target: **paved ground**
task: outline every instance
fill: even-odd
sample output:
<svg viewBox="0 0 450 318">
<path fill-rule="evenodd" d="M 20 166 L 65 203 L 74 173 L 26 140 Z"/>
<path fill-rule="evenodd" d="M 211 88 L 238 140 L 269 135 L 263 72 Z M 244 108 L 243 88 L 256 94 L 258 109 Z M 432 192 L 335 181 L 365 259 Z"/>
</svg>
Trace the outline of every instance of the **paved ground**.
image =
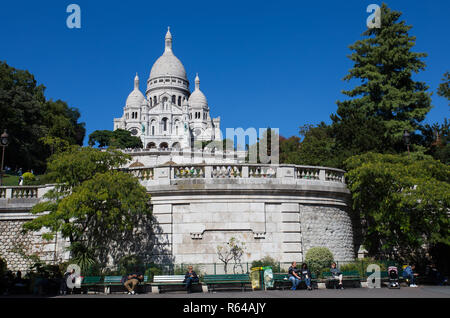
<svg viewBox="0 0 450 318">
<path fill-rule="evenodd" d="M 128 295 L 123 293 L 103 294 L 88 294 L 90 295 L 80 294 L 54 297 L 57 298 L 116 298 L 127 298 L 131 299 L 138 298 L 150 298 L 154 299 L 163 298 L 205 299 L 210 298 L 237 298 L 241 299 L 250 298 L 320 298 L 450 298 L 450 286 L 421 286 L 417 288 L 403 287 L 400 289 L 394 289 L 382 288 L 378 289 L 358 288 L 350 288 L 343 290 L 315 290 L 311 291 L 303 290 L 292 291 L 288 290 L 250 291 L 243 292 L 239 291 L 220 291 L 208 293 L 197 293 L 187 294 L 183 292 L 174 291 L 157 294 L 150 293 L 135 295 Z"/>
</svg>

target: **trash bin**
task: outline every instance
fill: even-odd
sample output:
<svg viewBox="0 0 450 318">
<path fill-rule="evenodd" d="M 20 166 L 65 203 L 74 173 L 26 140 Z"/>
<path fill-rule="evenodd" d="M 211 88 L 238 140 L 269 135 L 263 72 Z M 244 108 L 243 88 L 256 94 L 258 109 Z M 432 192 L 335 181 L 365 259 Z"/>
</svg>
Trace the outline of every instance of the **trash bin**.
<svg viewBox="0 0 450 318">
<path fill-rule="evenodd" d="M 259 290 L 263 289 L 263 280 L 262 282 L 263 267 L 254 267 L 252 268 L 251 269 L 250 277 L 251 279 L 252 289 L 255 290 Z"/>
<path fill-rule="evenodd" d="M 255 290 L 265 290 L 268 288 L 273 288 L 273 276 L 272 267 L 268 266 L 264 266 L 266 267 L 255 267 L 251 268 L 251 272 L 250 277 L 251 277 L 252 289 Z"/>
<path fill-rule="evenodd" d="M 274 284 L 273 278 L 273 274 L 272 267 L 268 266 L 262 268 L 263 270 L 263 283 L 264 281 L 263 289 L 266 290 L 269 288 L 273 288 Z"/>
</svg>

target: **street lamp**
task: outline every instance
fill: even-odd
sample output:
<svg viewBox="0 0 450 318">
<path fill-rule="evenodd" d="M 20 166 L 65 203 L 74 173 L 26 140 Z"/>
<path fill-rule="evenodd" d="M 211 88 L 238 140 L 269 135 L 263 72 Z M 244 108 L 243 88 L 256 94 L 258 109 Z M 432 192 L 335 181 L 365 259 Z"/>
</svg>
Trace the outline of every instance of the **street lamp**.
<svg viewBox="0 0 450 318">
<path fill-rule="evenodd" d="M 4 157 L 5 149 L 8 144 L 9 140 L 8 141 L 9 136 L 6 131 L 6 128 L 3 133 L 0 137 L 0 144 L 2 147 L 3 148 L 2 153 L 2 158 L 0 170 L 0 186 L 4 185 L 3 184 L 2 182 L 3 180 L 3 175 Z"/>
<path fill-rule="evenodd" d="M 410 132 L 409 134 L 408 130 L 404 130 L 403 138 L 405 143 L 406 143 L 408 152 L 408 156 L 410 156 Z"/>
</svg>

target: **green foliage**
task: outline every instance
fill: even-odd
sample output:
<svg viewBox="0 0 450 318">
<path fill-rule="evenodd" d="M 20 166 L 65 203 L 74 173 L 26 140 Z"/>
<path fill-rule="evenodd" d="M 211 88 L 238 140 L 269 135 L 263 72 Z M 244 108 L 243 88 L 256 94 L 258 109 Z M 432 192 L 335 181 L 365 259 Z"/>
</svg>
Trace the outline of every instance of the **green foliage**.
<svg viewBox="0 0 450 318">
<path fill-rule="evenodd" d="M 339 167 L 337 159 L 340 152 L 335 151 L 335 140 L 331 132 L 331 128 L 322 121 L 320 124 L 314 127 L 313 125 L 307 125 L 300 127 L 300 135 L 303 137 L 298 154 L 298 160 L 297 164 L 308 165 L 332 167 Z"/>
<path fill-rule="evenodd" d="M 281 272 L 280 265 L 280 263 L 276 261 L 276 260 L 269 256 L 265 256 L 265 257 L 259 260 L 256 260 L 252 262 L 251 267 L 261 267 L 268 266 L 272 267 L 272 271 L 275 273 L 277 273 Z"/>
<path fill-rule="evenodd" d="M 93 146 L 97 143 L 100 148 L 106 147 L 110 147 L 122 149 L 129 148 L 143 148 L 142 142 L 140 138 L 135 136 L 132 136 L 130 131 L 120 129 L 112 131 L 106 130 L 97 130 L 89 135 L 89 140 L 88 145 Z"/>
<path fill-rule="evenodd" d="M 436 123 L 432 125 L 426 124 L 421 129 L 421 144 L 427 149 L 426 153 L 445 164 L 450 164 L 450 124 L 447 118 L 445 118 L 443 123 L 440 125 Z"/>
<path fill-rule="evenodd" d="M 70 264 L 76 264 L 81 267 L 81 272 L 85 274 L 94 266 L 96 262 L 92 255 L 94 254 L 93 250 L 87 247 L 83 244 L 79 242 L 73 242 L 68 249 L 71 253 L 71 259 Z"/>
<path fill-rule="evenodd" d="M 48 165 L 50 172 L 59 185 L 45 195 L 46 200 L 34 206 L 31 212 L 40 216 L 24 224 L 24 230 L 38 231 L 45 227 L 47 231 L 43 234 L 43 239 L 52 239 L 55 233 L 59 232 L 71 242 L 80 244 L 77 248 L 85 254 L 78 261 L 90 266 L 93 260 L 103 265 L 112 246 L 121 244 L 127 238 L 134 236 L 133 227 L 148 223 L 150 215 L 149 200 L 145 187 L 141 186 L 137 178 L 129 174 L 112 169 L 117 168 L 127 162 L 129 157 L 116 150 L 101 151 L 90 147 L 85 148 L 73 146 L 64 151 L 56 153 L 51 157 Z M 73 257 L 80 258 L 76 252 Z M 40 214 L 47 211 L 49 214 Z M 116 248 L 111 251 L 120 250 Z"/>
<path fill-rule="evenodd" d="M 4 62 L 0 62 L 0 96 L 1 132 L 5 127 L 8 132 L 10 141 L 5 156 L 5 164 L 14 168 L 33 169 L 41 174 L 45 169 L 45 162 L 51 153 L 51 148 L 40 140 L 43 136 L 60 138 L 71 144 L 82 144 L 85 132 L 84 123 L 79 123 L 80 114 L 77 109 L 71 108 L 63 101 L 46 100 L 44 94 L 45 88 L 42 84 L 38 86 L 34 76 L 27 71 L 19 70 L 9 66 Z"/>
<path fill-rule="evenodd" d="M 311 247 L 307 252 L 305 257 L 305 261 L 308 265 L 311 272 L 319 275 L 321 271 L 325 268 L 329 268 L 334 260 L 334 256 L 328 248 L 324 247 Z"/>
<path fill-rule="evenodd" d="M 150 264 L 149 268 L 147 268 L 144 275 L 147 275 L 152 280 L 154 276 L 161 275 L 163 274 L 163 270 L 158 266 L 154 264 Z"/>
<path fill-rule="evenodd" d="M 410 159 L 408 155 L 397 155 L 369 153 L 363 155 L 351 157 L 345 162 L 348 170 L 346 176 L 353 200 L 353 208 L 364 221 L 364 245 L 368 250 L 371 256 L 383 251 L 396 251 L 400 257 L 408 258 L 412 255 L 419 255 L 423 249 L 423 244 L 433 244 L 437 243 L 450 244 L 450 231 L 448 214 L 450 203 L 450 167 L 428 156 L 422 154 L 412 153 Z"/>
<path fill-rule="evenodd" d="M 141 257 L 137 255 L 129 255 L 121 258 L 118 263 L 121 275 L 129 274 L 131 273 L 140 272 L 144 273 L 145 271 L 145 266 Z"/>
</svg>

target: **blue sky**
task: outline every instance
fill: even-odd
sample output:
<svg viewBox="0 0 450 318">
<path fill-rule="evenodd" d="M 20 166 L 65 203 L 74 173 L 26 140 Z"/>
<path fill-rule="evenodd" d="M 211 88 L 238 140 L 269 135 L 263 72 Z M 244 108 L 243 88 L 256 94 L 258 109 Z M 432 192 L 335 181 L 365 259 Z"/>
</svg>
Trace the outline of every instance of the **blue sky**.
<svg viewBox="0 0 450 318">
<path fill-rule="evenodd" d="M 372 3 L 382 4 L 374 0 L 318 1 L 175 1 L 90 1 L 72 0 L 68 1 L 3 1 L 0 5 L 0 59 L 17 68 L 27 70 L 34 74 L 38 82 L 46 85 L 46 98 L 61 99 L 80 110 L 88 134 L 97 129 L 113 129 L 113 118 L 121 116 L 126 98 L 133 88 L 133 79 L 137 71 L 141 80 L 140 90 L 145 92 L 146 82 L 152 65 L 163 52 L 167 25 L 172 29 L 174 53 L 184 64 L 193 90 L 195 73 L 199 73 L 202 90 L 208 99 L 212 117 L 221 116 L 223 133 L 226 127 L 269 127 L 279 128 L 282 136 L 298 135 L 298 127 L 307 124 L 315 124 L 321 121 L 330 122 L 329 115 L 337 110 L 336 101 L 347 98 L 340 92 L 352 86 L 341 80 L 353 65 L 347 57 L 351 52 L 347 47 L 359 39 L 366 28 L 367 6 Z M 418 37 L 413 51 L 428 53 L 426 70 L 414 77 L 418 80 L 425 81 L 434 93 L 432 100 L 434 107 L 428 115 L 426 123 L 442 122 L 444 117 L 449 117 L 449 103 L 435 93 L 444 73 L 450 70 L 448 58 L 450 47 L 448 38 L 450 2 L 446 0 L 412 1 L 391 0 L 386 2 L 391 9 L 403 12 L 402 19 L 414 27 L 409 34 Z M 81 29 L 68 29 L 66 8 L 71 2 L 81 6 Z"/>
</svg>

